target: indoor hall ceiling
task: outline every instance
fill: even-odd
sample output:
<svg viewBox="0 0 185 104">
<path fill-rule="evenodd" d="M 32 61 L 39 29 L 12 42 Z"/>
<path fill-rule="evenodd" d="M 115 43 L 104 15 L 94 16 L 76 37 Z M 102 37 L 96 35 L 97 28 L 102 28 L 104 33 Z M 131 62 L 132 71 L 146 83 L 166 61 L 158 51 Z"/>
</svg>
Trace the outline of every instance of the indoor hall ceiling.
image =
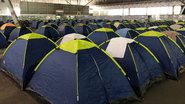
<svg viewBox="0 0 185 104">
<path fill-rule="evenodd" d="M 94 2 L 93 3 L 97 5 L 113 5 L 122 4 L 126 5 L 133 4 L 143 4 L 147 3 L 145 4 L 152 3 L 158 3 L 163 2 L 164 4 L 164 2 L 168 3 L 172 2 L 183 3 L 181 2 L 185 0 L 94 0 Z"/>
</svg>

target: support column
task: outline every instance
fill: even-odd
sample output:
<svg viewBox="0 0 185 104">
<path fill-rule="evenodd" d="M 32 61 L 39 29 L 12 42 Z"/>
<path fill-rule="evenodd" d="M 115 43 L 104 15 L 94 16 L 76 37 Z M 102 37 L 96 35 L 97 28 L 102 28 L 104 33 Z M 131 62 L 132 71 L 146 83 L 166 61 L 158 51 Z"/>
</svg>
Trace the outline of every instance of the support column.
<svg viewBox="0 0 185 104">
<path fill-rule="evenodd" d="M 130 8 L 128 8 L 128 14 L 130 17 Z"/>
<path fill-rule="evenodd" d="M 18 18 L 15 11 L 14 10 L 12 3 L 10 0 L 5 0 L 5 2 L 10 11 L 12 18 L 15 23 L 16 24 L 20 24 L 18 22 Z"/>
</svg>

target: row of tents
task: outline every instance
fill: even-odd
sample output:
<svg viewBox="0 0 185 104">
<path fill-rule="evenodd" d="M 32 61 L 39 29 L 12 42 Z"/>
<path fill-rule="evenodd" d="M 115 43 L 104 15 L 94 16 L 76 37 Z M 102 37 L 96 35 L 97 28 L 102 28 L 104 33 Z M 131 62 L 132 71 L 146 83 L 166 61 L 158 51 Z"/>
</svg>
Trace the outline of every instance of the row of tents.
<svg viewBox="0 0 185 104">
<path fill-rule="evenodd" d="M 45 35 L 46 36 L 54 41 L 56 41 L 61 37 L 62 37 L 67 34 L 72 33 L 78 33 L 87 36 L 97 29 L 102 28 L 110 28 L 114 30 L 115 32 L 124 37 L 130 38 L 134 39 L 133 38 L 144 32 L 152 30 L 160 32 L 165 31 L 171 31 L 178 30 L 181 34 L 185 34 L 185 33 L 183 33 L 185 30 L 183 27 L 184 24 L 181 22 L 177 23 L 179 24 L 169 25 L 171 26 L 166 25 L 154 26 L 148 28 L 144 27 L 139 27 L 134 29 L 125 27 L 119 22 L 115 22 L 114 24 L 118 24 L 117 27 L 110 23 L 107 23 L 102 26 L 97 23 L 89 23 L 88 25 L 80 23 L 74 26 L 74 27 L 68 23 L 63 23 L 59 25 L 60 26 L 51 23 L 45 24 L 43 22 L 43 26 L 41 26 L 37 29 L 34 32 Z M 27 33 L 32 33 L 32 31 L 30 27 L 28 27 L 22 26 L 22 28 L 18 27 L 11 23 L 4 23 L 0 28 L 1 32 L 5 35 L 6 40 L 9 42 L 11 42 L 17 38 L 17 37 Z M 6 46 L 6 43 L 5 43 L 0 47 Z"/>
<path fill-rule="evenodd" d="M 126 103 L 125 101 L 135 100 L 139 97 L 142 97 L 148 88 L 152 87 L 153 84 L 166 78 L 179 79 L 179 75 L 184 71 L 185 59 L 184 49 L 185 51 L 184 42 L 185 44 L 184 36 L 177 32 L 173 31 L 157 32 L 158 31 L 148 30 L 140 35 L 136 30 L 124 28 L 123 30 L 128 30 L 127 35 L 121 35 L 122 32 L 116 32 L 110 28 L 99 28 L 87 35 L 76 33 L 72 33 L 64 35 L 55 42 L 46 36 L 35 33 L 29 33 L 21 36 L 14 40 L 7 48 L 3 55 L 1 66 L 5 72 L 13 78 L 20 85 L 22 89 L 30 90 L 36 93 L 52 104 L 72 104 L 77 103 L 82 104 L 86 103 L 87 104 L 122 103 Z M 138 33 L 138 35 L 131 35 L 134 33 Z"/>
</svg>

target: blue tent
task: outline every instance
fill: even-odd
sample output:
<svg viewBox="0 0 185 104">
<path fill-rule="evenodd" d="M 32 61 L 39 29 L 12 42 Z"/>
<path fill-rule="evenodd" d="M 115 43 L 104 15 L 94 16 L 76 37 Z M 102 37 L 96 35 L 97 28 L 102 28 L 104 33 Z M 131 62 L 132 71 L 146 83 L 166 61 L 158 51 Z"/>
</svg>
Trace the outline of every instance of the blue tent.
<svg viewBox="0 0 185 104">
<path fill-rule="evenodd" d="M 73 27 L 67 24 L 61 24 L 58 28 L 58 30 L 60 34 L 60 36 L 65 36 L 67 34 L 73 33 L 77 33 Z"/>
<path fill-rule="evenodd" d="M 101 26 L 102 28 L 105 23 L 105 22 L 102 21 L 97 23 L 97 24 Z"/>
<path fill-rule="evenodd" d="M 136 28 L 135 31 L 136 31 L 140 34 L 144 33 L 145 32 L 150 31 L 145 27 L 139 27 L 141 28 Z"/>
<path fill-rule="evenodd" d="M 72 34 L 68 34 L 62 37 L 56 41 L 56 44 L 59 45 L 62 43 L 67 42 L 73 40 L 85 40 L 90 42 L 92 41 L 85 36 L 81 34 L 75 33 L 70 33 Z"/>
<path fill-rule="evenodd" d="M 47 22 L 41 22 L 38 24 L 38 28 L 39 28 L 47 24 Z"/>
<path fill-rule="evenodd" d="M 178 29 L 177 32 L 185 36 L 185 28 L 180 28 L 182 29 Z"/>
<path fill-rule="evenodd" d="M 77 33 L 82 34 L 86 36 L 87 36 L 92 32 L 91 28 L 86 25 L 79 23 L 81 24 L 78 24 L 74 27 L 77 32 Z"/>
<path fill-rule="evenodd" d="M 8 45 L 7 42 L 6 37 L 1 31 L 0 33 L 0 47 L 1 49 L 6 47 Z"/>
<path fill-rule="evenodd" d="M 107 52 L 119 63 L 126 73 L 130 80 L 129 81 L 134 90 L 138 96 L 142 96 L 145 92 L 147 88 L 151 86 L 153 83 L 163 79 L 164 75 L 162 69 L 158 60 L 150 50 L 140 43 L 131 39 L 120 37 L 116 37 L 118 38 L 113 38 L 109 41 L 106 42 L 100 46 L 102 48 Z M 118 50 L 119 48 L 119 52 Z"/>
<path fill-rule="evenodd" d="M 36 33 L 41 34 L 53 40 L 54 41 L 58 40 L 60 37 L 60 35 L 58 31 L 54 28 L 50 26 L 48 26 L 46 25 L 41 27 L 35 31 Z"/>
<path fill-rule="evenodd" d="M 58 29 L 58 26 L 56 24 L 50 23 L 48 25 L 56 29 Z"/>
<path fill-rule="evenodd" d="M 177 37 L 176 41 L 177 43 L 183 50 L 185 53 L 185 36 L 181 35 L 177 35 L 176 39 Z"/>
<path fill-rule="evenodd" d="M 0 21 L 0 27 L 5 23 L 2 21 Z"/>
<path fill-rule="evenodd" d="M 125 25 L 120 23 L 117 28 L 117 31 L 119 29 L 126 28 L 126 26 Z"/>
<path fill-rule="evenodd" d="M 6 37 L 6 39 L 8 39 L 10 35 L 10 34 L 13 30 L 14 29 L 17 27 L 13 24 L 11 23 L 6 23 L 2 25 L 1 28 L 1 29 L 3 33 Z"/>
<path fill-rule="evenodd" d="M 120 29 L 116 31 L 116 33 L 123 37 L 130 38 L 132 39 L 139 35 L 140 34 L 136 31 L 128 28 L 122 28 L 124 29 Z"/>
<path fill-rule="evenodd" d="M 80 23 L 87 25 L 89 24 L 89 21 L 87 20 L 79 20 L 79 24 Z"/>
<path fill-rule="evenodd" d="M 150 30 L 161 32 L 166 31 L 168 31 L 173 30 L 171 28 L 165 25 L 160 25 L 162 26 L 153 26 L 154 28 L 151 27 Z"/>
<path fill-rule="evenodd" d="M 141 27 L 139 24 L 135 23 L 133 24 L 129 24 L 132 25 L 133 28 L 132 29 L 138 28 Z"/>
<path fill-rule="evenodd" d="M 184 66 L 185 64 L 185 56 L 183 51 L 176 42 L 175 42 L 171 39 L 167 37 L 163 34 L 159 32 L 151 31 L 149 31 L 139 35 L 135 40 L 143 44 L 150 49 L 159 60 L 162 66 L 164 73 L 171 77 L 176 79 L 178 78 L 178 74 L 182 71 L 182 66 Z"/>
<path fill-rule="evenodd" d="M 129 98 L 135 97 L 135 95 L 126 77 L 125 78 L 125 73 L 121 67 L 112 59 L 94 44 L 90 42 L 82 40 L 71 40 L 73 41 L 66 42 L 60 45 L 58 49 L 54 49 L 50 52 L 45 57 L 35 69 L 35 73 L 32 79 L 28 85 L 28 89 L 37 93 L 43 97 L 52 104 L 107 104 L 111 103 L 124 101 Z"/>
<path fill-rule="evenodd" d="M 106 41 L 111 39 L 112 38 L 117 37 L 121 37 L 112 30 L 114 29 L 106 28 L 101 28 L 96 30 L 87 36 L 89 37 L 88 38 L 94 42 L 95 44 L 99 45 L 103 43 L 103 42 L 107 42 Z"/>
<path fill-rule="evenodd" d="M 67 23 L 71 26 L 73 26 L 73 27 L 78 23 L 73 20 L 69 20 Z"/>
<path fill-rule="evenodd" d="M 17 41 L 12 42 L 6 50 L 4 54 L 2 59 L 1 66 L 5 72 L 6 72 L 21 85 L 22 88 L 25 88 L 27 84 L 30 80 L 33 74 L 34 70 L 34 69 L 37 65 L 49 51 L 50 51 L 57 46 L 52 42 L 53 41 L 47 39 L 45 36 L 34 33 L 30 33 L 30 34 L 23 35 L 16 40 Z"/>
<path fill-rule="evenodd" d="M 185 36 L 180 34 L 181 33 L 179 33 L 175 31 L 164 31 L 166 32 L 162 32 L 170 38 L 174 40 L 183 50 L 184 52 L 185 50 Z"/>
<path fill-rule="evenodd" d="M 127 28 L 134 29 L 135 29 L 135 26 L 133 24 L 127 23 L 123 25 Z"/>
<path fill-rule="evenodd" d="M 32 33 L 31 29 L 30 29 L 26 27 L 17 27 L 19 28 L 15 28 L 11 33 L 9 37 L 8 41 L 11 42 L 18 38 L 18 37 L 28 33 Z"/>
<path fill-rule="evenodd" d="M 88 25 L 92 30 L 93 31 L 97 29 L 101 28 L 101 26 L 95 23 L 91 23 Z"/>
<path fill-rule="evenodd" d="M 55 20 L 53 23 L 58 26 L 61 22 L 62 24 L 62 21 L 58 19 L 59 20 Z"/>
<path fill-rule="evenodd" d="M 30 22 L 27 20 L 23 21 L 19 21 L 19 22 L 22 28 L 23 27 L 30 27 Z"/>
<path fill-rule="evenodd" d="M 104 23 L 102 27 L 106 28 L 110 28 L 114 30 L 115 32 L 117 29 L 114 25 L 110 23 L 106 23 L 105 25 Z"/>
<path fill-rule="evenodd" d="M 37 29 L 39 24 L 40 24 L 40 21 L 32 21 L 31 26 L 31 28 Z"/>
</svg>

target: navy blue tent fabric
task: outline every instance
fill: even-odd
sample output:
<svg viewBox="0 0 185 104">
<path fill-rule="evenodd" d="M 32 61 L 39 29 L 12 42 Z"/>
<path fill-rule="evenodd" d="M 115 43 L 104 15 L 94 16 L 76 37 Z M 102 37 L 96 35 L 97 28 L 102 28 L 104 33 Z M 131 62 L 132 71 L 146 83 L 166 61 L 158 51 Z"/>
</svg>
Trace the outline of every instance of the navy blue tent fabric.
<svg viewBox="0 0 185 104">
<path fill-rule="evenodd" d="M 49 25 L 54 28 L 57 29 L 58 29 L 58 26 L 55 24 L 50 23 L 47 25 Z"/>
<path fill-rule="evenodd" d="M 127 28 L 123 28 L 125 29 L 120 29 L 116 31 L 116 33 L 123 37 L 130 38 L 132 39 L 139 35 L 139 33 L 134 30 Z"/>
<path fill-rule="evenodd" d="M 6 30 L 3 30 L 3 34 L 7 37 L 5 38 L 8 39 L 11 33 L 16 27 L 14 26 L 8 26 L 4 29 Z"/>
<path fill-rule="evenodd" d="M 154 59 L 149 52 L 138 44 L 132 43 L 129 46 L 132 52 L 134 59 L 134 60 L 136 63 L 137 70 L 133 70 L 131 71 L 132 66 L 130 65 L 129 61 L 127 61 L 127 59 L 131 59 L 131 53 L 127 53 L 125 54 L 129 54 L 126 58 L 125 56 L 124 64 L 126 64 L 125 71 L 130 73 L 128 74 L 126 74 L 131 76 L 130 79 L 131 79 L 133 73 L 136 72 L 137 72 L 137 75 L 135 77 L 139 75 L 139 78 L 136 80 L 139 80 L 138 86 L 137 83 L 131 83 L 135 86 L 132 87 L 136 88 L 136 93 L 140 92 L 139 93 L 139 95 L 142 95 L 145 91 L 155 80 L 160 78 L 163 77 L 163 72 L 161 67 L 159 63 Z M 133 65 L 133 60 L 131 61 L 132 65 Z M 131 68 L 129 67 L 131 66 Z M 137 71 L 138 69 L 138 73 Z"/>
<path fill-rule="evenodd" d="M 173 61 L 173 65 L 174 69 L 177 69 L 177 72 L 176 72 L 178 75 L 181 66 L 183 66 L 184 68 L 185 64 L 185 57 L 184 52 L 181 51 L 179 46 L 178 48 L 176 44 L 175 44 L 170 40 L 166 37 L 164 37 L 160 38 L 166 41 L 163 41 L 167 48 L 171 50 L 168 50 L 169 54 L 171 54 L 171 56 L 170 56 Z M 171 44 L 172 43 L 174 44 Z"/>
<path fill-rule="evenodd" d="M 100 25 L 102 28 L 103 26 L 105 23 L 102 21 L 97 23 L 99 24 L 97 25 Z"/>
<path fill-rule="evenodd" d="M 62 24 L 62 21 L 61 20 L 57 20 L 53 22 L 54 24 L 58 26 L 61 22 Z"/>
<path fill-rule="evenodd" d="M 133 91 L 129 84 L 127 79 L 113 61 L 103 52 L 99 49 L 94 47 L 94 48 L 87 49 L 83 50 L 79 50 L 77 54 L 70 53 L 66 51 L 60 49 L 54 50 L 48 56 L 40 65 L 36 71 L 32 79 L 29 84 L 29 88 L 33 91 L 38 93 L 51 103 L 56 104 L 108 104 L 118 100 L 124 99 L 135 96 Z"/>
<path fill-rule="evenodd" d="M 117 30 L 122 29 L 127 27 L 123 24 L 119 24 L 117 28 Z"/>
<path fill-rule="evenodd" d="M 85 36 L 87 36 L 92 32 L 91 28 L 86 25 L 80 24 L 79 24 L 75 26 L 75 31 L 76 29 L 77 33 L 82 34 Z"/>
<path fill-rule="evenodd" d="M 94 42 L 95 44 L 99 45 L 103 43 L 103 42 L 107 42 L 106 41 L 111 39 L 115 37 L 121 37 L 117 34 L 112 30 L 113 31 L 107 31 L 106 33 L 106 30 L 104 31 L 100 31 L 99 32 L 99 28 L 98 30 L 96 30 L 90 34 L 89 34 L 88 38 Z M 105 28 L 100 28 L 100 29 L 101 30 L 101 29 L 107 29 Z"/>
<path fill-rule="evenodd" d="M 8 54 L 4 56 L 2 60 L 1 66 L 5 71 L 6 69 L 9 74 L 10 72 L 15 79 L 16 77 L 16 80 L 18 80 L 22 81 L 22 76 L 23 72 L 22 70 L 24 59 L 24 53 L 25 55 L 24 51 L 26 46 L 26 40 L 22 40 L 22 39 L 18 41 L 13 44 L 12 43 L 12 47 L 16 47 L 14 48 L 10 48 L 10 50 L 5 54 Z"/>
<path fill-rule="evenodd" d="M 38 28 L 39 28 L 47 24 L 47 22 L 41 22 L 38 24 Z"/>
<path fill-rule="evenodd" d="M 72 20 L 71 20 L 67 22 L 69 25 L 74 27 L 74 26 L 78 23 Z"/>
<path fill-rule="evenodd" d="M 33 39 L 26 40 L 21 38 L 20 38 L 13 42 L 4 55 L 2 60 L 1 67 L 2 67 L 4 71 L 8 72 L 21 86 L 23 88 L 25 88 L 27 84 L 30 80 L 32 76 L 34 73 L 34 69 L 36 66 L 49 51 L 56 47 L 57 46 L 50 41 L 45 38 Z"/>
<path fill-rule="evenodd" d="M 50 26 L 43 26 L 41 27 L 35 31 L 36 33 L 41 34 L 53 40 L 54 41 L 58 40 L 60 37 L 59 32 L 57 30 Z"/>
<path fill-rule="evenodd" d="M 108 28 L 110 28 L 114 30 L 115 32 L 117 29 L 114 25 L 110 24 L 105 24 L 101 27 Z"/>
<path fill-rule="evenodd" d="M 35 29 L 37 29 L 39 25 L 40 22 L 38 21 L 32 21 L 31 27 Z"/>
<path fill-rule="evenodd" d="M 93 31 L 99 28 L 101 28 L 101 26 L 97 24 L 93 23 L 88 25 L 92 30 Z"/>
<path fill-rule="evenodd" d="M 22 28 L 23 27 L 30 27 L 30 22 L 27 20 L 23 21 L 19 21 L 19 22 Z"/>
<path fill-rule="evenodd" d="M 179 30 L 177 30 L 177 32 L 185 36 L 185 31 Z"/>
<path fill-rule="evenodd" d="M 0 21 L 0 27 L 5 23 L 2 21 Z"/>
<path fill-rule="evenodd" d="M 185 36 L 181 35 L 177 35 L 176 41 L 177 43 L 183 50 L 185 53 Z"/>
<path fill-rule="evenodd" d="M 10 41 L 10 42 L 15 40 L 16 39 L 20 36 L 24 35 L 28 33 L 32 33 L 31 29 L 24 27 L 20 27 L 22 28 L 15 28 L 11 33 L 9 37 L 8 41 Z"/>
<path fill-rule="evenodd" d="M 6 38 L 2 32 L 0 32 L 0 47 L 1 49 L 6 47 L 8 45 L 7 42 Z"/>
<path fill-rule="evenodd" d="M 170 40 L 166 37 L 164 36 L 159 38 L 157 37 L 146 37 L 140 36 L 136 38 L 137 41 L 143 44 L 149 48 L 159 60 L 163 68 L 164 73 L 174 78 L 178 78 L 178 71 L 181 66 L 185 65 L 185 57 L 183 53 L 177 46 L 177 45 Z"/>
<path fill-rule="evenodd" d="M 150 53 L 144 48 L 140 45 L 142 43 L 138 43 L 135 42 L 127 44 L 125 53 L 123 58 L 114 57 L 115 60 L 119 63 L 126 73 L 130 80 L 129 81 L 132 87 L 138 96 L 143 96 L 143 93 L 144 95 L 146 89 L 151 86 L 154 82 L 158 81 L 158 79 L 162 79 L 164 75 L 162 69 L 160 65 Z M 105 51 L 108 46 L 109 42 L 105 43 L 101 46 L 100 47 L 104 49 Z M 118 46 L 118 50 L 119 49 L 120 46 Z"/>
<path fill-rule="evenodd" d="M 61 24 L 58 28 L 58 30 L 60 34 L 61 37 L 71 33 L 76 33 L 75 29 L 69 25 L 65 24 Z"/>
<path fill-rule="evenodd" d="M 134 30 L 136 31 L 140 34 L 141 34 L 148 31 L 148 29 L 142 30 L 138 30 L 140 29 L 136 30 L 138 29 Z"/>
<path fill-rule="evenodd" d="M 124 24 L 126 28 L 135 29 L 135 27 L 131 24 L 127 24 L 129 23 L 125 24 Z"/>
</svg>

